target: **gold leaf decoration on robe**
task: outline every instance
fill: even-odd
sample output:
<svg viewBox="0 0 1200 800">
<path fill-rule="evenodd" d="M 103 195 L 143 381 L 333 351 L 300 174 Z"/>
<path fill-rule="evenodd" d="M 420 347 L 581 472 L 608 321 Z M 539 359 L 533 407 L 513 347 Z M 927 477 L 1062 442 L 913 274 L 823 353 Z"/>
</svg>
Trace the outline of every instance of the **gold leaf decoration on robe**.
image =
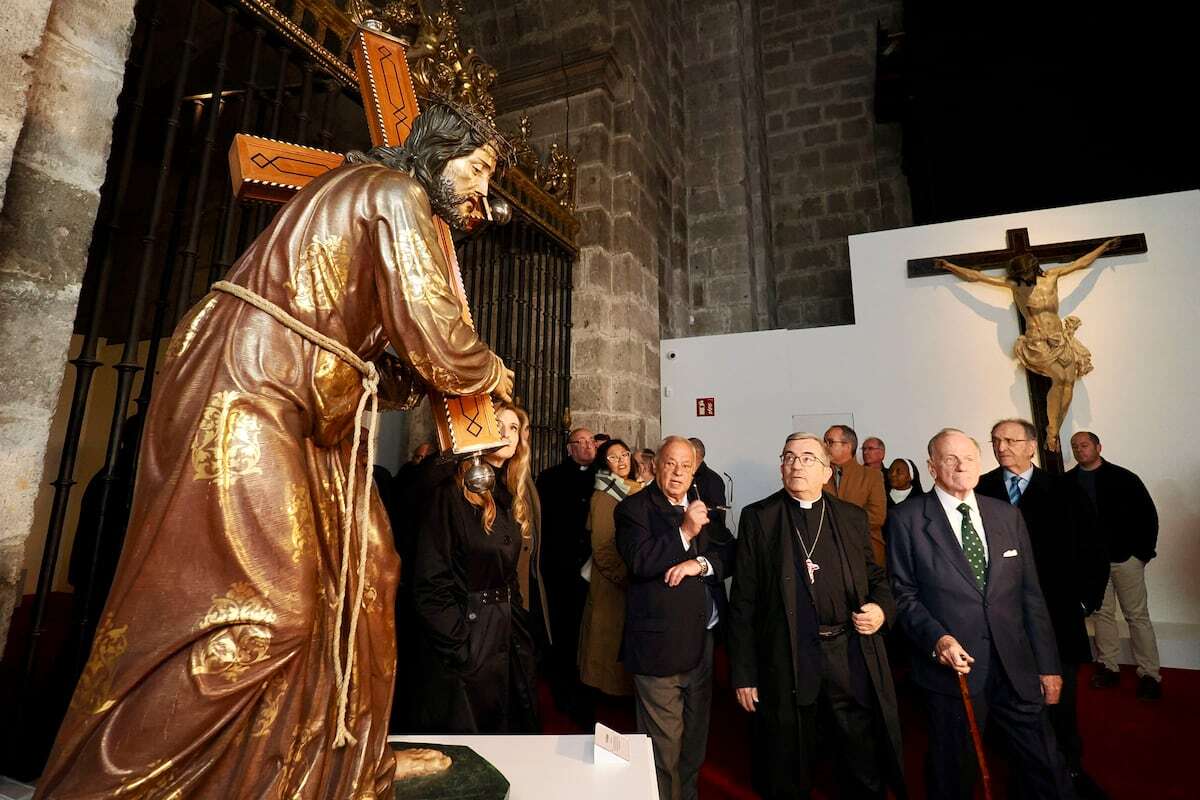
<svg viewBox="0 0 1200 800">
<path fill-rule="evenodd" d="M 324 238 L 314 236 L 301 253 L 292 270 L 291 281 L 284 284 L 291 294 L 294 305 L 302 311 L 313 312 L 317 310 L 330 311 L 339 304 L 344 294 L 349 266 L 350 252 L 348 244 L 340 236 L 335 235 Z"/>
<path fill-rule="evenodd" d="M 298 564 L 306 551 L 312 549 L 315 536 L 312 508 L 307 486 L 301 483 L 289 483 L 286 490 L 286 509 L 291 529 L 292 561 Z"/>
<path fill-rule="evenodd" d="M 424 238 L 419 231 L 410 230 L 397 235 L 394 244 L 394 258 L 401 280 L 401 284 L 405 297 L 410 304 L 427 302 L 432 298 L 438 296 L 452 296 L 446 279 L 437 268 L 431 252 Z"/>
<path fill-rule="evenodd" d="M 196 306 L 190 311 L 185 323 L 179 327 L 169 343 L 166 353 L 166 358 L 175 358 L 184 354 L 196 336 L 205 318 L 211 311 L 218 299 L 214 294 L 205 302 Z"/>
<path fill-rule="evenodd" d="M 113 669 L 116 662 L 128 649 L 127 626 L 114 627 L 112 615 L 107 615 L 95 635 L 91 652 L 72 699 L 71 708 L 81 713 L 98 714 L 112 707 L 116 700 L 110 696 L 113 679 Z"/>
<path fill-rule="evenodd" d="M 278 716 L 287 685 L 286 681 L 281 673 L 276 673 L 268 682 L 265 690 L 259 702 L 259 706 L 254 719 L 250 734 L 250 738 L 257 738 L 268 735 Z"/>
<path fill-rule="evenodd" d="M 157 761 L 152 764 L 149 772 L 141 777 L 121 782 L 120 786 L 114 794 L 114 797 L 141 798 L 157 800 L 182 800 L 182 790 L 177 789 L 169 793 L 163 793 L 173 780 L 171 769 L 174 763 L 173 758 L 163 761 Z"/>
<path fill-rule="evenodd" d="M 338 421 L 353 417 L 362 389 L 362 378 L 359 372 L 335 354 L 321 349 L 316 356 L 316 367 L 314 371 L 315 398 L 317 406 L 318 427 L 334 426 Z"/>
<path fill-rule="evenodd" d="M 197 631 L 215 629 L 209 636 L 193 645 L 190 661 L 191 675 L 221 675 L 230 682 L 235 681 L 251 666 L 265 659 L 273 636 L 272 627 L 277 621 L 277 614 L 267 606 L 265 600 L 250 583 L 238 582 L 232 585 L 225 596 L 214 596 L 212 607 L 196 626 Z"/>
<path fill-rule="evenodd" d="M 193 439 L 191 454 L 195 480 L 210 480 L 227 489 L 241 476 L 263 474 L 259 464 L 262 454 L 260 436 L 262 427 L 261 422 L 246 404 L 237 405 L 240 393 L 224 390 L 213 395 L 206 404 Z"/>
</svg>

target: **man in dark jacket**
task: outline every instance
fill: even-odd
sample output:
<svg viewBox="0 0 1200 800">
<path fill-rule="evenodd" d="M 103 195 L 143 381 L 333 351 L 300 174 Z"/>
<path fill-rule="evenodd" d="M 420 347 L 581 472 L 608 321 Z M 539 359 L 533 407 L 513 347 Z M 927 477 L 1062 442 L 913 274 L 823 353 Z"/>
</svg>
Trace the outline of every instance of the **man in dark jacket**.
<svg viewBox="0 0 1200 800">
<path fill-rule="evenodd" d="M 696 800 L 697 780 L 706 749 L 712 688 L 713 630 L 720 620 L 715 596 L 732 560 L 732 538 L 724 527 L 710 521 L 704 501 L 687 499 L 698 459 L 692 444 L 678 436 L 666 438 L 656 454 L 656 482 L 619 503 L 615 512 L 615 543 L 630 572 L 621 660 L 634 679 L 638 730 L 649 735 L 652 743 L 661 800 Z"/>
<path fill-rule="evenodd" d="M 1096 508 L 1110 563 L 1110 578 L 1101 607 L 1094 615 L 1095 640 L 1099 663 L 1091 684 L 1098 689 L 1119 684 L 1118 660 L 1120 653 L 1120 640 L 1115 617 L 1117 600 L 1129 627 L 1131 644 L 1139 678 L 1137 692 L 1140 699 L 1155 700 L 1161 698 L 1161 678 L 1156 637 L 1148 610 L 1145 571 L 1147 564 L 1155 557 L 1158 531 L 1158 517 L 1155 505 L 1145 486 L 1135 473 L 1102 459 L 1099 436 L 1084 430 L 1071 437 L 1071 446 L 1078 465 L 1066 474 L 1081 486 Z"/>
<path fill-rule="evenodd" d="M 1100 607 L 1108 579 L 1108 558 L 1096 525 L 1095 514 L 1082 490 L 1071 480 L 1051 474 L 1032 464 L 1037 444 L 1037 428 L 1027 420 L 1007 419 L 997 422 L 991 430 L 991 444 L 999 467 L 981 476 L 976 492 L 1013 504 L 1020 510 L 1028 531 L 1039 580 L 1048 609 L 1063 669 L 1063 687 L 1059 704 L 1047 708 L 1058 742 L 1077 787 L 1090 795 L 1092 783 L 1082 772 L 1082 744 L 1077 722 L 1076 698 L 1079 667 L 1092 659 L 1085 617 Z"/>
<path fill-rule="evenodd" d="M 551 648 L 546 668 L 556 707 L 583 727 L 590 728 L 594 722 L 590 698 L 578 678 L 577 655 L 579 632 L 588 585 L 579 572 L 590 556 L 590 538 L 585 528 L 593 486 L 593 474 L 588 470 L 595 457 L 596 449 L 592 431 L 581 427 L 570 431 L 567 444 L 567 458 L 561 463 L 542 471 L 535 482 L 542 512 L 540 561 L 542 582 L 549 609 Z"/>
<path fill-rule="evenodd" d="M 958 677 L 964 674 L 981 731 L 992 718 L 1008 742 L 1021 798 L 1063 800 L 1075 797 L 1071 781 L 1044 708 L 1057 702 L 1062 686 L 1061 669 L 1053 630 L 1039 583 L 1031 545 L 1020 512 L 1007 503 L 977 494 L 980 452 L 976 442 L 957 429 L 943 429 L 929 441 L 929 465 L 936 481 L 932 492 L 896 507 L 888 519 L 888 566 L 900 626 L 913 646 L 912 681 L 925 690 L 929 731 L 926 784 L 929 798 L 970 799 L 977 774 Z"/>
<path fill-rule="evenodd" d="M 694 476 L 693 481 L 699 499 L 703 501 L 709 509 L 710 517 L 724 525 L 726 521 L 726 513 L 724 509 L 727 505 L 726 488 L 725 482 L 719 474 L 709 466 L 706 460 L 706 449 L 703 441 L 696 437 L 692 437 L 688 439 L 696 450 L 699 463 Z"/>
<path fill-rule="evenodd" d="M 743 509 L 730 608 L 729 641 L 733 683 L 739 704 L 754 715 L 754 788 L 766 798 L 807 798 L 812 790 L 819 715 L 823 713 L 831 724 L 842 797 L 883 797 L 888 783 L 903 797 L 900 732 L 895 693 L 881 629 L 896 613 L 884 569 L 873 560 L 866 512 L 821 490 L 831 474 L 828 450 L 815 434 L 794 433 L 786 440 L 781 457 L 782 490 Z"/>
</svg>

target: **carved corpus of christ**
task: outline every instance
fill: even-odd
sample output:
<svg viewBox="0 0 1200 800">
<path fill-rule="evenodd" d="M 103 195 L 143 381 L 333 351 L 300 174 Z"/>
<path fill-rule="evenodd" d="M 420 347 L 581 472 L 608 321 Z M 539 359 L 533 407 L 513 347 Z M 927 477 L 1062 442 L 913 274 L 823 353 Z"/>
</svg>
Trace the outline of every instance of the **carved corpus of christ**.
<svg viewBox="0 0 1200 800">
<path fill-rule="evenodd" d="M 1045 376 L 1052 381 L 1047 396 L 1046 447 L 1053 451 L 1059 450 L 1059 430 L 1072 400 L 1075 381 L 1093 370 L 1091 354 L 1074 336 L 1081 323 L 1075 315 L 1059 318 L 1058 278 L 1086 268 L 1119 243 L 1118 237 L 1108 240 L 1093 250 L 1064 266 L 1043 270 L 1033 253 L 1024 253 L 1009 259 L 1004 278 L 988 276 L 979 271 L 958 266 L 945 259 L 937 259 L 933 264 L 969 282 L 977 282 L 1010 290 L 1017 308 L 1025 323 L 1025 331 L 1014 343 L 1013 354 L 1026 370 Z"/>
</svg>

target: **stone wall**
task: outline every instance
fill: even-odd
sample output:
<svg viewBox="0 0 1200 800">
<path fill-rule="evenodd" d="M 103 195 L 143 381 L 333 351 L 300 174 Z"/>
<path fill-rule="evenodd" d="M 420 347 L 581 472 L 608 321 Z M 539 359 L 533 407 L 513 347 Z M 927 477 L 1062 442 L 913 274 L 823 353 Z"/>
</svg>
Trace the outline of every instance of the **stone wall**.
<svg viewBox="0 0 1200 800">
<path fill-rule="evenodd" d="M 771 209 L 766 197 L 762 104 L 762 76 L 755 3 L 735 0 L 688 0 L 684 26 L 685 107 L 687 151 L 686 173 L 688 253 L 684 276 L 675 286 L 691 288 L 681 296 L 690 301 L 690 315 L 664 326 L 664 337 L 768 329 L 776 326 L 770 217 Z"/>
<path fill-rule="evenodd" d="M 0 580 L 0 653 L 5 642 L 37 495 L 57 467 L 57 453 L 46 453 L 49 425 L 58 397 L 111 140 L 111 129 L 133 27 L 133 0 L 9 0 L 4 9 L 0 63 L 0 172 L 4 179 L 3 206 L 0 210 L 0 384 L 5 390 L 0 402 Z"/>
<path fill-rule="evenodd" d="M 502 72 L 496 94 L 502 126 L 515 131 L 522 112 L 531 117 L 534 147 L 544 154 L 555 141 L 578 160 L 577 212 L 582 224 L 573 283 L 571 403 L 574 423 L 653 446 L 659 438 L 659 342 L 662 326 L 687 315 L 686 288 L 677 285 L 686 272 L 686 225 L 683 158 L 682 1 L 647 4 L 641 0 L 550 0 L 468 8 L 461 35 Z"/>
<path fill-rule="evenodd" d="M 911 214 L 907 184 L 900 170 L 900 125 L 877 125 L 872 115 L 877 23 L 897 28 L 903 4 L 897 0 L 757 0 L 761 50 L 770 200 L 780 328 L 853 323 L 854 317 L 846 236 L 910 224 Z"/>
</svg>

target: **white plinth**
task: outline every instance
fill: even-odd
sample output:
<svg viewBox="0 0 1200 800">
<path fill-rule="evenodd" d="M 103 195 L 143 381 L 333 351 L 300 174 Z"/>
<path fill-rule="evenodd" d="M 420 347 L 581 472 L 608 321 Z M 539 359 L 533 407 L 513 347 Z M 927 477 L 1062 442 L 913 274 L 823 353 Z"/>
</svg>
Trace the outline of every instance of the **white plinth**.
<svg viewBox="0 0 1200 800">
<path fill-rule="evenodd" d="M 593 764 L 594 737 L 590 735 L 418 735 L 389 737 L 391 742 L 424 742 L 468 746 L 499 770 L 511 784 L 509 800 L 614 800 L 658 800 L 657 784 L 650 741 L 644 734 L 627 734 L 631 747 L 631 762 L 623 766 Z"/>
</svg>

